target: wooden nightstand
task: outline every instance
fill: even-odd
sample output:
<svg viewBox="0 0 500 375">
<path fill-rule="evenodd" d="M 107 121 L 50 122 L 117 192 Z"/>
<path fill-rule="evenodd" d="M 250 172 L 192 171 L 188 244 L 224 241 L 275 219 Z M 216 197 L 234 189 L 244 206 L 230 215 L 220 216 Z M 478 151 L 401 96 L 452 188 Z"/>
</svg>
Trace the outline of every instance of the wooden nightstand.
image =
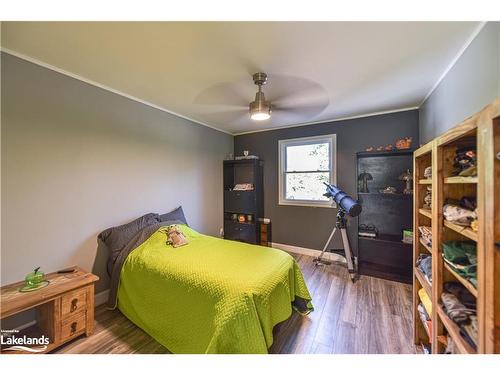
<svg viewBox="0 0 500 375">
<path fill-rule="evenodd" d="M 1 298 L 0 319 L 8 317 L 30 309 L 36 309 L 37 317 L 37 324 L 26 329 L 27 336 L 36 337 L 43 335 L 49 338 L 49 344 L 44 353 L 49 352 L 59 346 L 83 334 L 87 336 L 93 334 L 94 324 L 94 283 L 100 278 L 77 267 L 70 267 L 76 270 L 71 273 L 51 273 L 46 275 L 46 280 L 51 281 L 47 287 L 31 292 L 20 292 L 19 289 L 24 285 L 24 281 L 2 287 L 0 291 Z M 15 336 L 23 336 L 24 331 Z M 2 353 L 10 353 L 10 351 L 2 351 Z"/>
</svg>

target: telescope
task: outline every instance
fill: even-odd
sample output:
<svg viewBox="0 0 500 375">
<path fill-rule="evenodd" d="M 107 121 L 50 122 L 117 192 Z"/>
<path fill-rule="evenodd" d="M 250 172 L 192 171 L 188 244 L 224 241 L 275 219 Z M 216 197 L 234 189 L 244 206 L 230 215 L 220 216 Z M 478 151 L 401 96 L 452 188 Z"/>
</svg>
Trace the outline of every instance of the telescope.
<svg viewBox="0 0 500 375">
<path fill-rule="evenodd" d="M 336 223 L 323 249 L 318 257 L 314 259 L 315 266 L 332 264 L 323 258 L 329 244 L 337 231 L 340 231 L 342 239 L 343 248 L 339 249 L 333 250 L 334 253 L 338 253 L 346 258 L 347 268 L 352 281 L 355 282 L 358 277 L 358 261 L 356 256 L 354 256 L 351 250 L 347 233 L 347 217 L 355 217 L 361 214 L 362 208 L 360 204 L 337 186 L 325 183 L 327 191 L 323 196 L 334 199 L 332 200 L 337 203 L 339 207 L 336 218 Z"/>
<path fill-rule="evenodd" d="M 327 191 L 324 195 L 325 197 L 332 198 L 338 204 L 340 208 L 344 210 L 349 216 L 354 217 L 358 216 L 361 212 L 362 208 L 360 204 L 350 196 L 338 187 L 334 185 L 324 182 L 325 186 L 326 184 Z"/>
</svg>

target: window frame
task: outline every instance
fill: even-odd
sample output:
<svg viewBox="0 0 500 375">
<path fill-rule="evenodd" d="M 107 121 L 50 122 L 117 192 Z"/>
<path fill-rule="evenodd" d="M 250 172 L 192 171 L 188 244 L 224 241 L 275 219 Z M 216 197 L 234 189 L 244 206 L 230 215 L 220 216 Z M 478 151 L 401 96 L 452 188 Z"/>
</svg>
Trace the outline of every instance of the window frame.
<svg viewBox="0 0 500 375">
<path fill-rule="evenodd" d="M 286 163 L 286 148 L 289 146 L 294 146 L 307 145 L 319 143 L 329 143 L 329 164 L 330 184 L 336 184 L 337 171 L 336 164 L 337 159 L 336 134 L 328 134 L 324 135 L 280 140 L 278 142 L 278 157 L 279 161 L 278 166 L 278 205 L 298 206 L 313 207 L 336 208 L 336 204 L 331 198 L 327 201 L 308 200 L 296 199 L 287 199 L 285 190 L 286 184 L 286 177 L 287 173 L 294 173 L 285 171 Z M 296 173 L 304 173 L 325 172 L 327 171 L 297 171 Z"/>
</svg>

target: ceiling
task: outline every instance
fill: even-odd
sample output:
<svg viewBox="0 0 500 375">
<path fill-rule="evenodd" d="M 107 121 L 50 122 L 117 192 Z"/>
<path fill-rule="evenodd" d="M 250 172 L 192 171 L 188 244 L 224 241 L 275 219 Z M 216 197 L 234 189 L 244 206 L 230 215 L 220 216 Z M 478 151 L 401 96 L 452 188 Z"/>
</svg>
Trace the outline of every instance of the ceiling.
<svg viewBox="0 0 500 375">
<path fill-rule="evenodd" d="M 418 107 L 479 26 L 479 22 L 3 22 L 2 27 L 2 48 L 27 56 L 193 120 L 233 134 L 408 108 Z M 248 115 L 248 103 L 253 100 L 257 87 L 252 83 L 251 74 L 261 70 L 268 74 L 268 82 L 263 89 L 274 108 L 272 119 L 261 122 L 251 121 Z"/>
</svg>

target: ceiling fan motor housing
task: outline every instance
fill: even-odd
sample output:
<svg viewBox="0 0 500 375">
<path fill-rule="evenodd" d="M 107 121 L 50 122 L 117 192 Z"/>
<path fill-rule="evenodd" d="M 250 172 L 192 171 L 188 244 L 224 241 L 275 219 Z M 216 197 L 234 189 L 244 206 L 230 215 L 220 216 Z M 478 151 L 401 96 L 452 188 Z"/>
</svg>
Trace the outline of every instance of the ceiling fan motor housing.
<svg viewBox="0 0 500 375">
<path fill-rule="evenodd" d="M 258 72 L 258 73 L 253 74 L 253 80 L 255 84 L 260 86 L 266 84 L 267 80 L 267 74 L 262 72 Z"/>
<path fill-rule="evenodd" d="M 267 75 L 264 73 L 255 73 L 253 76 L 254 83 L 259 86 L 259 90 L 255 96 L 255 100 L 249 104 L 249 112 L 252 119 L 259 120 L 263 120 L 269 118 L 271 111 L 271 103 L 265 99 L 265 95 L 261 90 L 261 86 L 267 82 Z"/>
</svg>

